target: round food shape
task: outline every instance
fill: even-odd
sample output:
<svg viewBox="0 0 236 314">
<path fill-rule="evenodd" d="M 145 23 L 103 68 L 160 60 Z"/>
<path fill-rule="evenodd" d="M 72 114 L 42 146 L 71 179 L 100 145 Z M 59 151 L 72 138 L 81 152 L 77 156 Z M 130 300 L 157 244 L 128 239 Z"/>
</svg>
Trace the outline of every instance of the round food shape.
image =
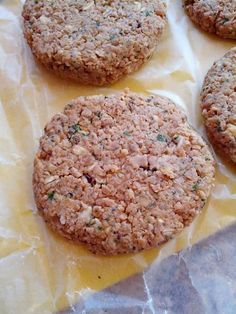
<svg viewBox="0 0 236 314">
<path fill-rule="evenodd" d="M 39 1 L 26 0 L 23 10 L 24 28 L 24 35 L 36 58 L 50 70 L 61 77 L 73 79 L 80 83 L 100 86 L 110 84 L 135 71 L 151 57 L 163 33 L 166 23 L 166 6 L 162 0 L 146 0 L 138 1 L 116 0 L 102 0 L 90 1 L 81 0 L 75 1 L 69 0 Z"/>
<path fill-rule="evenodd" d="M 209 195 L 213 183 L 214 173 L 214 161 L 210 151 L 203 139 L 190 127 L 183 112 L 168 98 L 157 96 L 144 96 L 125 91 L 124 93 L 108 96 L 98 96 L 80 97 L 68 104 L 63 113 L 55 115 L 45 128 L 35 160 L 33 184 L 37 207 L 47 223 L 56 231 L 70 240 L 83 243 L 94 253 L 108 255 L 136 252 L 158 246 L 173 237 L 193 220 L 203 207 Z"/>
<path fill-rule="evenodd" d="M 201 101 L 202 111 L 208 136 L 211 142 L 218 152 L 222 154 L 226 158 L 236 163 L 236 48 L 234 48 L 229 51 L 219 60 L 215 62 L 207 74 L 205 79 L 201 96 Z"/>
<path fill-rule="evenodd" d="M 223 38 L 227 38 L 236 39 L 236 18 L 235 20 L 236 12 L 236 0 L 183 0 L 184 6 L 187 13 L 193 22 L 206 31 L 210 33 L 213 33 Z"/>
</svg>

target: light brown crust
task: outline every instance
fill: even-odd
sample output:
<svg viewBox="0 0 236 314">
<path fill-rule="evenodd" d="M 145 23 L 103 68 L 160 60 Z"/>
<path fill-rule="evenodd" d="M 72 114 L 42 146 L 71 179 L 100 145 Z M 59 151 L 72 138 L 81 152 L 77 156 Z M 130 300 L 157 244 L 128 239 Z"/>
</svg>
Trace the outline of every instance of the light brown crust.
<svg viewBox="0 0 236 314">
<path fill-rule="evenodd" d="M 99 85 L 106 85 L 115 82 L 124 76 L 137 70 L 141 65 L 147 61 L 154 51 L 166 25 L 166 7 L 161 0 L 145 0 L 139 1 L 113 0 L 79 1 L 65 0 L 43 1 L 26 0 L 22 14 L 24 19 L 24 35 L 36 58 L 49 69 L 61 77 L 70 78 L 84 84 Z"/>
<path fill-rule="evenodd" d="M 204 30 L 210 33 L 213 33 L 221 37 L 226 38 L 236 39 L 236 1 L 232 0 L 183 0 L 184 5 L 185 9 L 191 20 Z"/>
<path fill-rule="evenodd" d="M 224 55 L 220 60 L 216 61 L 207 74 L 205 79 L 201 96 L 201 100 L 202 112 L 205 122 L 206 129 L 211 142 L 218 151 L 226 158 L 236 163 L 236 48 L 233 48 Z"/>
<path fill-rule="evenodd" d="M 45 128 L 45 132 L 40 141 L 40 147 L 35 160 L 33 185 L 38 209 L 52 228 L 69 239 L 85 243 L 89 249 L 95 253 L 107 255 L 134 252 L 158 246 L 170 239 L 191 222 L 204 206 L 212 186 L 214 174 L 214 161 L 208 147 L 202 139 L 188 124 L 184 113 L 180 110 L 167 98 L 156 96 L 143 96 L 126 92 L 120 95 L 80 97 L 68 104 L 62 114 L 57 114 Z"/>
</svg>

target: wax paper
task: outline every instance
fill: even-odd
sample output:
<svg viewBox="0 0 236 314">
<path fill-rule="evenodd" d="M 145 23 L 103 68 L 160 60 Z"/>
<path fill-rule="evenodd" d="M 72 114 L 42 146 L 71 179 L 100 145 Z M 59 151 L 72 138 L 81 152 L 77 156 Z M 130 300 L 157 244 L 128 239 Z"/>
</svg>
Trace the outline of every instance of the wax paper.
<svg viewBox="0 0 236 314">
<path fill-rule="evenodd" d="M 64 81 L 47 72 L 43 67 L 36 63 L 23 37 L 22 30 L 21 10 L 24 1 L 14 0 L 2 0 L 0 4 L 0 313 L 26 314 L 31 313 L 70 313 L 74 311 L 78 313 L 104 313 L 122 313 L 122 306 L 126 305 L 129 313 L 140 313 L 134 309 L 141 305 L 141 313 L 190 313 L 174 311 L 170 304 L 178 304 L 179 296 L 166 288 L 166 280 L 173 280 L 172 276 L 179 276 L 169 270 L 180 269 L 182 264 L 168 264 L 173 256 L 181 256 L 184 270 L 195 272 L 191 259 L 200 257 L 195 252 L 191 258 L 187 254 L 195 251 L 195 244 L 211 235 L 211 242 L 217 255 L 217 243 L 214 236 L 236 221 L 236 169 L 216 156 L 218 162 L 215 186 L 208 203 L 193 223 L 174 239 L 160 248 L 137 254 L 108 257 L 95 256 L 82 247 L 68 242 L 51 232 L 46 226 L 37 212 L 34 201 L 31 182 L 34 156 L 45 124 L 55 113 L 60 112 L 68 101 L 80 95 L 108 94 L 120 91 L 127 87 L 136 92 L 166 95 L 185 110 L 191 124 L 205 137 L 199 106 L 199 95 L 204 76 L 212 63 L 233 46 L 234 42 L 220 39 L 202 32 L 195 27 L 184 13 L 181 0 L 168 0 L 168 28 L 153 57 L 142 69 L 108 88 L 84 87 L 72 82 Z M 197 279 L 203 277 L 206 261 L 198 272 L 194 282 L 189 281 L 187 286 L 194 290 L 194 296 L 186 295 L 191 309 L 201 305 L 195 313 L 218 313 L 207 309 L 206 288 L 200 289 L 210 284 L 205 278 L 202 287 Z M 229 251 L 235 252 L 233 232 L 227 241 L 221 241 L 222 248 L 220 257 L 230 265 L 231 257 L 226 254 L 225 244 L 231 247 Z M 232 297 L 227 304 L 218 304 L 221 313 L 234 313 Z M 109 303 L 109 308 L 103 311 L 100 301 L 106 296 L 106 291 L 114 291 L 114 297 L 104 301 Z M 221 273 L 221 278 L 226 281 L 233 278 L 230 272 Z M 230 291 L 235 291 L 236 281 L 230 280 Z M 211 273 L 218 272 L 217 264 L 212 263 Z M 161 271 L 169 272 L 169 277 L 160 277 Z M 163 302 L 156 297 L 155 290 L 163 297 Z M 217 283 L 212 282 L 214 288 L 210 289 L 214 295 Z M 121 288 L 116 289 L 114 285 L 122 281 Z M 133 279 L 124 280 L 138 273 Z M 143 278 L 139 283 L 134 278 Z M 221 309 L 228 309 L 232 311 L 225 312 Z M 141 292 L 146 295 L 143 299 Z M 186 303 L 183 298 L 182 306 Z M 152 289 L 158 286 L 158 290 Z"/>
</svg>

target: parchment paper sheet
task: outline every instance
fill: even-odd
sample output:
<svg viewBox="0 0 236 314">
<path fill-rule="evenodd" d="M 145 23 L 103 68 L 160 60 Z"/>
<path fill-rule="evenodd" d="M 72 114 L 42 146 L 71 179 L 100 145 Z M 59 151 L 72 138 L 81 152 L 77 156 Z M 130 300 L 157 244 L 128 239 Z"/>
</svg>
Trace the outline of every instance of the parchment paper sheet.
<svg viewBox="0 0 236 314">
<path fill-rule="evenodd" d="M 141 303 L 146 305 L 141 307 L 141 313 L 178 313 L 170 306 L 179 300 L 179 294 L 168 296 L 169 290 L 165 288 L 166 280 L 171 280 L 173 275 L 171 268 L 181 269 L 179 264 L 168 264 L 170 259 L 180 255 L 170 255 L 186 248 L 188 253 L 195 252 L 192 245 L 212 234 L 211 242 L 217 255 L 218 244 L 214 236 L 216 232 L 236 222 L 236 171 L 217 157 L 218 165 L 216 184 L 208 204 L 198 218 L 176 238 L 161 248 L 134 255 L 105 258 L 94 256 L 85 249 L 67 242 L 49 231 L 37 213 L 34 202 L 31 183 L 33 159 L 38 146 L 38 140 L 45 124 L 53 114 L 60 112 L 68 101 L 80 95 L 107 94 L 129 87 L 132 91 L 166 95 L 184 108 L 191 124 L 205 136 L 198 104 L 198 98 L 204 76 L 212 63 L 234 45 L 234 41 L 227 41 L 205 34 L 194 27 L 183 12 L 181 0 L 168 0 L 168 10 L 169 26 L 161 43 L 152 59 L 139 71 L 109 88 L 98 88 L 82 87 L 75 83 L 64 81 L 49 73 L 36 63 L 22 35 L 21 12 L 24 1 L 14 0 L 1 0 L 0 5 L 0 314 L 16 314 L 38 313 L 40 314 L 77 311 L 77 313 L 89 313 L 89 300 L 94 300 L 103 294 L 94 294 L 94 299 L 89 296 L 137 273 L 141 273 L 142 281 L 138 283 L 131 279 L 122 283 L 122 289 L 114 289 L 118 301 L 127 292 L 125 301 L 130 314 Z M 189 280 L 189 285 L 195 292 L 196 298 L 188 296 L 190 313 L 214 313 L 206 305 L 206 295 L 199 282 Z M 228 264 L 236 261 L 226 253 L 226 243 L 228 251 L 235 252 L 235 232 L 226 238 L 224 231 L 220 236 L 229 240 L 221 242 L 220 258 Z M 233 294 L 225 306 L 222 302 L 219 313 L 236 313 Z M 230 271 L 220 277 L 228 283 L 229 293 L 235 293 L 236 280 L 232 278 Z M 115 297 L 105 313 L 124 313 Z M 192 268 L 191 259 L 186 257 L 183 262 L 185 270 L 194 272 Z M 163 296 L 163 302 L 155 302 L 157 295 L 152 287 L 156 285 Z M 158 275 L 158 269 L 164 269 L 168 276 L 164 278 Z M 220 282 L 216 280 L 213 284 L 212 293 L 213 297 Z M 212 266 L 211 273 L 217 272 L 217 263 Z M 197 279 L 204 277 L 204 271 L 198 273 Z M 193 253 L 193 258 L 197 259 L 199 254 Z M 196 307 L 202 299 L 202 307 Z M 101 310 L 95 306 L 96 314 Z M 192 307 L 201 310 L 193 312 Z M 141 292 L 147 299 L 142 299 Z M 83 300 L 83 307 L 74 304 L 81 304 Z M 130 288 L 133 294 L 129 297 Z M 150 267 L 143 273 L 145 267 Z M 204 280 L 205 285 L 210 284 Z M 170 303 L 166 301 L 169 296 Z"/>
</svg>

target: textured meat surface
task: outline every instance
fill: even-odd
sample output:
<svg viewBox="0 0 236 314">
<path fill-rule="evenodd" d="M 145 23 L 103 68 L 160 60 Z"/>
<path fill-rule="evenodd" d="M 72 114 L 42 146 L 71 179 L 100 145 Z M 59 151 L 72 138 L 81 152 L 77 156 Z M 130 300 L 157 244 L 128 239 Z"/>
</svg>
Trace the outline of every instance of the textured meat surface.
<svg viewBox="0 0 236 314">
<path fill-rule="evenodd" d="M 183 0 L 186 11 L 190 18 L 199 26 L 207 32 L 214 33 L 221 37 L 226 38 L 236 39 L 236 0 Z"/>
<path fill-rule="evenodd" d="M 60 76 L 73 79 L 85 84 L 104 85 L 115 82 L 124 76 L 138 69 L 153 53 L 158 43 L 166 24 L 166 7 L 161 0 L 126 1 L 122 0 L 73 1 L 69 0 L 41 1 L 27 0 L 22 13 L 24 21 L 24 34 L 33 53 L 40 62 Z"/>
<path fill-rule="evenodd" d="M 143 96 L 126 91 L 122 94 L 107 96 L 98 96 L 80 97 L 67 105 L 63 113 L 55 115 L 45 128 L 45 132 L 40 141 L 40 147 L 35 159 L 34 178 L 34 189 L 36 202 L 39 210 L 53 229 L 70 239 L 85 243 L 92 252 L 107 255 L 139 251 L 145 249 L 155 247 L 168 240 L 190 223 L 203 207 L 211 190 L 214 174 L 214 161 L 208 147 L 202 139 L 188 124 L 184 113 L 167 98 L 156 96 Z"/>
<path fill-rule="evenodd" d="M 207 132 L 212 143 L 222 155 L 236 163 L 236 47 L 227 52 L 220 60 L 216 61 L 206 76 L 201 96 L 202 113 L 205 121 Z"/>
</svg>

